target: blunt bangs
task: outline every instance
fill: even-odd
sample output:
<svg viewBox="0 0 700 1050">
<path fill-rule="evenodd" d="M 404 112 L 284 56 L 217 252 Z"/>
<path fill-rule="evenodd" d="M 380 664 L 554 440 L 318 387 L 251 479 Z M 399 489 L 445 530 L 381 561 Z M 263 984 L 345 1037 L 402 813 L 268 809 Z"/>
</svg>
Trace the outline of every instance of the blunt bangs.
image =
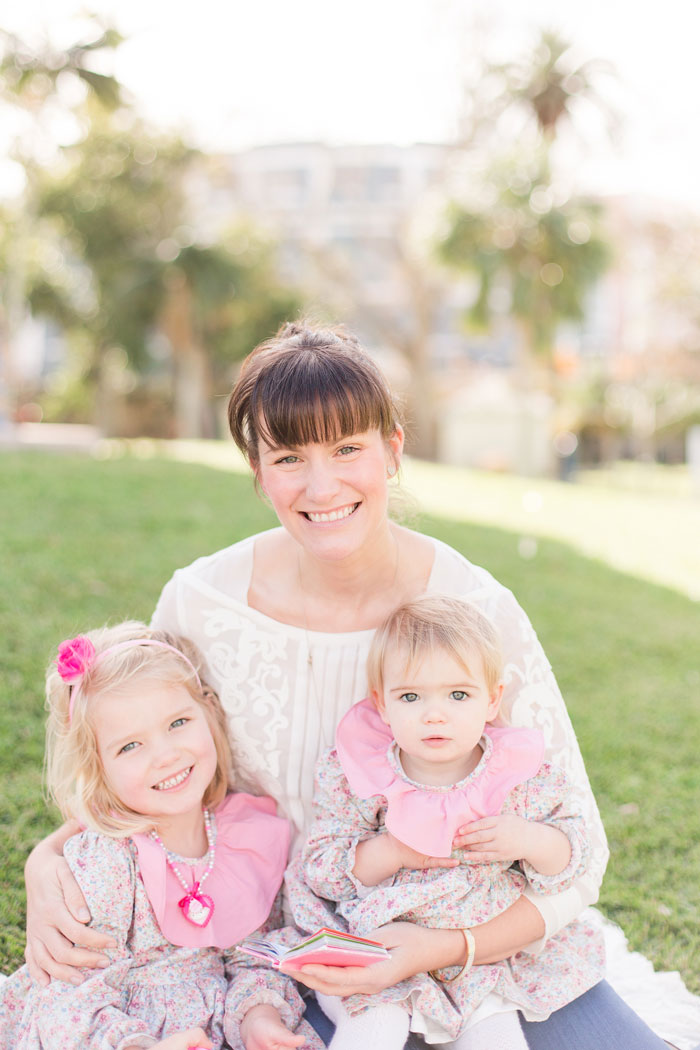
<svg viewBox="0 0 700 1050">
<path fill-rule="evenodd" d="M 251 419 L 257 420 L 259 435 L 272 448 L 300 447 L 307 444 L 332 442 L 356 433 L 378 428 L 383 437 L 389 437 L 397 427 L 391 403 L 373 376 L 350 369 L 343 359 L 310 349 L 277 360 L 274 373 L 262 370 L 251 397 Z"/>
<path fill-rule="evenodd" d="M 375 428 L 385 440 L 392 436 L 400 422 L 400 413 L 381 371 L 352 334 L 340 326 L 333 328 L 317 328 L 303 323 L 283 325 L 275 337 L 257 346 L 244 361 L 229 400 L 228 415 L 232 437 L 255 471 L 259 461 L 258 443 L 261 437 L 272 448 L 297 448 L 307 444 L 331 442 Z"/>
</svg>

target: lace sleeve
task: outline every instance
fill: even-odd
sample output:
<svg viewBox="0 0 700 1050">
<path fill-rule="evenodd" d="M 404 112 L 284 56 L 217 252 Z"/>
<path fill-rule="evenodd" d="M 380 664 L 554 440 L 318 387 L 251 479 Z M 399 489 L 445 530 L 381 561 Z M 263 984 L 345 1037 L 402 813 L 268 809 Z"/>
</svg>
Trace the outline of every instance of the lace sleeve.
<svg viewBox="0 0 700 1050">
<path fill-rule="evenodd" d="M 545 938 L 529 947 L 533 951 L 539 950 L 547 937 L 551 936 L 596 901 L 609 854 L 605 834 L 572 725 L 554 675 L 530 621 L 510 591 L 497 584 L 489 574 L 481 570 L 480 586 L 464 596 L 482 607 L 498 626 L 502 640 L 505 664 L 503 709 L 513 725 L 539 728 L 545 737 L 545 760 L 564 769 L 571 782 L 570 805 L 584 820 L 588 830 L 590 849 L 587 871 L 576 879 L 570 888 L 558 894 L 543 896 L 528 888 L 524 893 L 542 914 L 546 929 Z"/>
</svg>

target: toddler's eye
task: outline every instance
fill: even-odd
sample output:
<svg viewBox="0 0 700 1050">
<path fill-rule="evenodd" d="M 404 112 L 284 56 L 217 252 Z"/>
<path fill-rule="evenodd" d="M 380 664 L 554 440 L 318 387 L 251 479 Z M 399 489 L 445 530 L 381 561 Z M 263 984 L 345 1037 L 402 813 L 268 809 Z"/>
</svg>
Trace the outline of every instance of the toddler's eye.
<svg viewBox="0 0 700 1050">
<path fill-rule="evenodd" d="M 419 700 L 419 696 L 414 692 L 408 692 L 400 695 L 400 700 L 404 701 L 407 703 L 412 703 Z"/>
<path fill-rule="evenodd" d="M 120 749 L 119 753 L 127 753 L 133 750 L 137 746 L 137 742 L 129 742 Z"/>
<path fill-rule="evenodd" d="M 457 700 L 459 701 L 463 700 L 468 699 L 469 694 L 462 690 L 453 690 L 449 695 L 451 699 Z"/>
<path fill-rule="evenodd" d="M 180 717 L 172 722 L 170 728 L 179 727 L 186 724 L 188 721 L 188 719 L 184 717 Z"/>
</svg>

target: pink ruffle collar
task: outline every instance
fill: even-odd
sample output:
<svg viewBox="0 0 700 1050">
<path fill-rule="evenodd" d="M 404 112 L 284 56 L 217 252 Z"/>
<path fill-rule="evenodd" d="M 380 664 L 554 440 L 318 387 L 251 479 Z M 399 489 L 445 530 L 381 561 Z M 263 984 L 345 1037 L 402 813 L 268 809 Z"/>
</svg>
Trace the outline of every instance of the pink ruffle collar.
<svg viewBox="0 0 700 1050">
<path fill-rule="evenodd" d="M 189 947 L 230 947 L 260 927 L 267 918 L 283 879 L 289 846 L 289 826 L 287 821 L 275 815 L 276 806 L 271 798 L 235 793 L 227 796 L 213 813 L 216 829 L 216 847 L 215 864 L 202 890 L 214 900 L 215 910 L 209 923 L 203 928 L 193 925 L 184 918 L 178 903 L 184 891 L 166 861 L 163 849 L 147 834 L 134 834 L 133 839 L 137 849 L 141 877 L 162 933 L 172 944 Z M 192 866 L 180 862 L 179 867 L 186 879 L 202 877 L 205 864 Z"/>
<path fill-rule="evenodd" d="M 393 753 L 394 741 L 389 727 L 383 722 L 371 700 L 365 699 L 352 707 L 340 722 L 336 736 L 336 746 L 340 762 L 352 790 L 363 800 L 380 794 L 387 798 L 386 828 L 401 841 L 425 855 L 446 857 L 452 853 L 452 842 L 458 828 L 469 822 L 499 813 L 507 795 L 514 787 L 533 776 L 540 768 L 544 755 L 543 735 L 536 729 L 486 726 L 481 742 L 484 753 L 477 767 L 462 781 L 448 788 L 417 785 L 406 777 Z"/>
</svg>

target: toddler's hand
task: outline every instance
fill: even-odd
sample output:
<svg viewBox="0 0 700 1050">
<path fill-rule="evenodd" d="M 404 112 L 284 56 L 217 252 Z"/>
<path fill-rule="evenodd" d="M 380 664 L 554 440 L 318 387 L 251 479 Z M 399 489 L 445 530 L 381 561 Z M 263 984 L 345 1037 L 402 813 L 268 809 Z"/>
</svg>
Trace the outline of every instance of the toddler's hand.
<svg viewBox="0 0 700 1050">
<path fill-rule="evenodd" d="M 399 867 L 413 870 L 428 869 L 443 867 L 448 868 L 455 867 L 460 863 L 459 859 L 450 857 L 435 857 L 420 853 L 399 840 L 388 831 L 385 835 L 395 851 Z"/>
<path fill-rule="evenodd" d="M 152 1050 L 211 1050 L 212 1043 L 202 1028 L 193 1028 L 174 1034 L 153 1045 Z"/>
<path fill-rule="evenodd" d="M 303 1046 L 305 1042 L 304 1036 L 295 1034 L 287 1029 L 282 1022 L 278 1011 L 270 1005 L 260 1004 L 247 1012 L 240 1025 L 240 1035 L 246 1050 L 283 1050 Z"/>
<path fill-rule="evenodd" d="M 464 859 L 473 863 L 482 863 L 500 861 L 510 864 L 527 856 L 530 848 L 532 822 L 512 814 L 503 814 L 475 821 L 460 828 L 453 842 L 454 846 L 463 850 Z"/>
</svg>

